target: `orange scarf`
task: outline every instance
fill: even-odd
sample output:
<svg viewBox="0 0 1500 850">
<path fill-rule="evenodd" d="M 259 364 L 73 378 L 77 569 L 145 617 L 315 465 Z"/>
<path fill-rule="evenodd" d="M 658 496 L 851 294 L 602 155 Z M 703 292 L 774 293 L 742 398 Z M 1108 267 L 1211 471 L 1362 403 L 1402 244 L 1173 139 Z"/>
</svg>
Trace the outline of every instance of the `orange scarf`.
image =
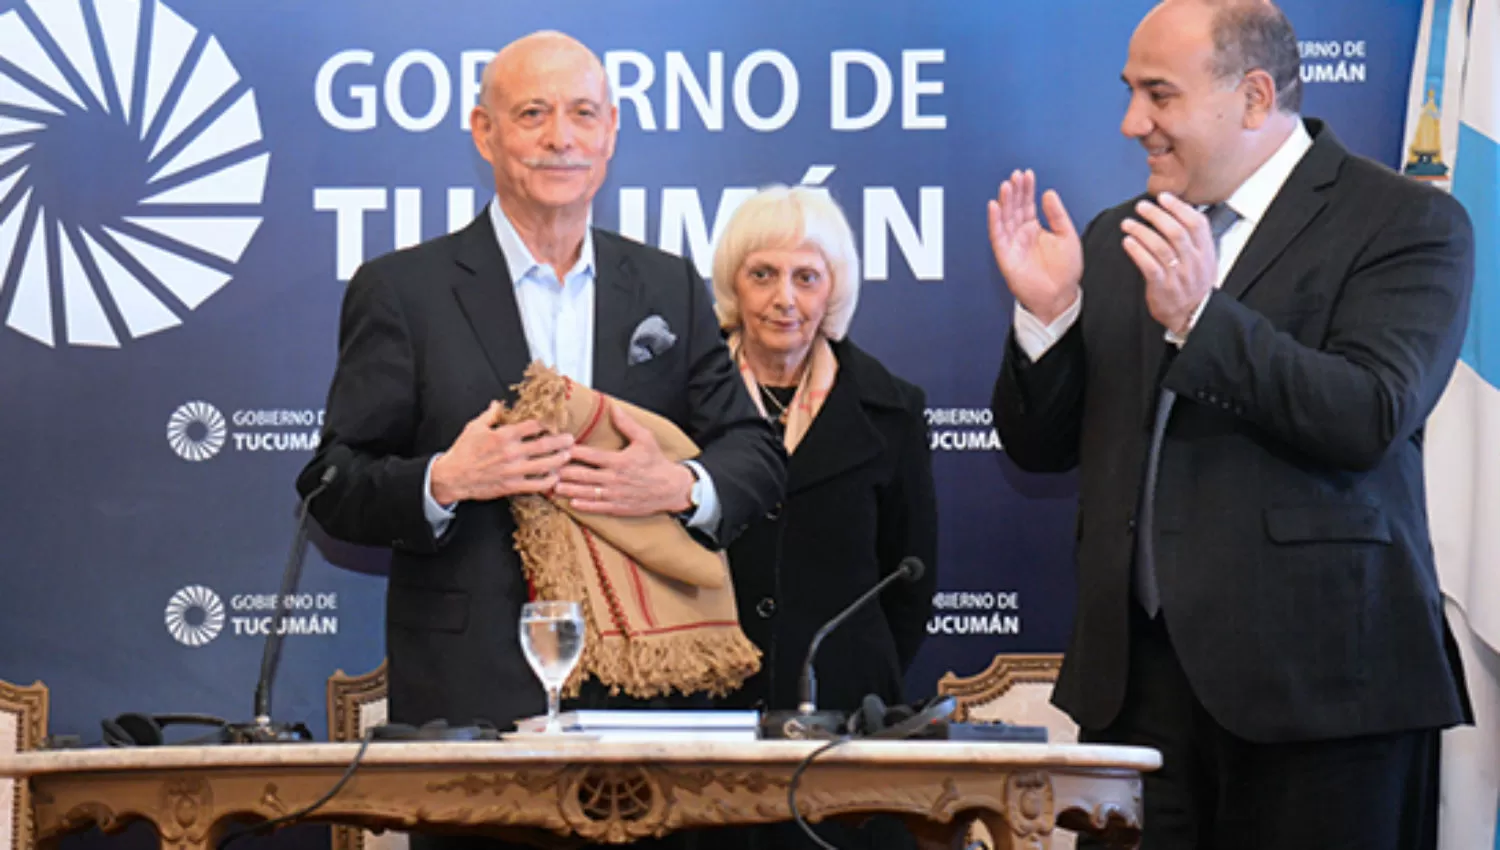
<svg viewBox="0 0 1500 850">
<path fill-rule="evenodd" d="M 838 361 L 826 337 L 820 334 L 814 340 L 807 357 L 807 364 L 792 401 L 787 407 L 784 420 L 785 430 L 783 441 L 788 454 L 792 453 L 804 437 L 824 403 L 836 379 L 838 368 Z M 730 335 L 728 345 L 750 394 L 763 417 L 769 418 L 762 396 L 761 387 L 752 370 L 744 353 L 742 332 L 737 330 Z"/>
</svg>

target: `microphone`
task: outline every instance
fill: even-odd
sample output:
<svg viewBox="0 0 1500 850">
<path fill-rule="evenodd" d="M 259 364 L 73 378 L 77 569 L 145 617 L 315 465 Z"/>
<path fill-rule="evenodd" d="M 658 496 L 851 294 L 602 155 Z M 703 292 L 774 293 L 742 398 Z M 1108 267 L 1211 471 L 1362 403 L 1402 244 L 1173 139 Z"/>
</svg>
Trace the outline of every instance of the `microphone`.
<svg viewBox="0 0 1500 850">
<path fill-rule="evenodd" d="M 300 501 L 296 530 L 275 609 L 265 643 L 259 677 L 254 697 L 254 722 L 249 724 L 231 724 L 228 731 L 230 740 L 235 743 L 270 743 L 308 741 L 312 736 L 304 724 L 273 724 L 271 716 L 272 688 L 280 657 L 283 640 L 282 627 L 287 611 L 289 598 L 297 591 L 305 558 L 308 534 L 308 516 L 311 502 L 328 488 L 338 476 L 339 468 L 331 463 L 325 469 L 317 486 Z"/>
<path fill-rule="evenodd" d="M 768 738 L 830 738 L 838 735 L 845 718 L 841 711 L 818 711 L 817 706 L 817 685 L 814 663 L 816 655 L 824 638 L 887 587 L 898 580 L 917 581 L 925 574 L 925 563 L 917 556 L 906 556 L 895 569 L 820 628 L 810 642 L 799 682 L 799 704 L 795 712 L 767 712 L 761 723 L 761 736 Z"/>
</svg>

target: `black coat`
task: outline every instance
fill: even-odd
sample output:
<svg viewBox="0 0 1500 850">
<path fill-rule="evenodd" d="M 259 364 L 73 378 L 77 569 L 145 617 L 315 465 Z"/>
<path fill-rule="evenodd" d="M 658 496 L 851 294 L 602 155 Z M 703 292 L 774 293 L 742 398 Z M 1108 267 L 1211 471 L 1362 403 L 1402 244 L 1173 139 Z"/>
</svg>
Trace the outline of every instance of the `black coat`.
<svg viewBox="0 0 1500 850">
<path fill-rule="evenodd" d="M 924 638 L 936 581 L 936 511 L 923 391 L 893 375 L 874 358 L 846 340 L 832 345 L 840 368 L 827 400 L 788 463 L 785 501 L 751 525 L 730 548 L 729 554 L 743 629 L 764 653 L 762 670 L 730 697 L 730 705 L 796 708 L 801 667 L 812 636 L 820 626 L 897 567 L 903 558 L 912 554 L 926 562 L 926 573 L 917 583 L 897 582 L 830 634 L 821 647 L 816 665 L 819 708 L 853 711 L 868 692 L 891 704 L 904 701 L 902 679 Z"/>
<path fill-rule="evenodd" d="M 1259 743 L 1337 738 L 1452 725 L 1468 717 L 1461 669 L 1451 647 L 1433 562 L 1423 482 L 1423 426 L 1454 368 L 1465 329 L 1475 247 L 1466 213 L 1452 197 L 1348 153 L 1319 121 L 1307 123 L 1314 142 L 1275 198 L 1219 290 L 1212 293 L 1186 344 L 1166 368 L 1162 327 L 1146 312 L 1140 274 L 1121 248 L 1120 225 L 1131 203 L 1103 212 L 1085 233 L 1082 318 L 1034 364 L 1010 341 L 995 393 L 994 412 L 1007 452 L 1020 468 L 1036 471 L 1080 470 L 1077 615 L 1054 699 L 1086 729 L 1104 728 L 1117 716 L 1127 688 L 1132 552 L 1154 401 L 1163 385 L 1177 394 L 1162 446 L 1156 498 L 1155 553 L 1162 609 L 1179 661 L 1200 703 L 1230 732 Z"/>
</svg>

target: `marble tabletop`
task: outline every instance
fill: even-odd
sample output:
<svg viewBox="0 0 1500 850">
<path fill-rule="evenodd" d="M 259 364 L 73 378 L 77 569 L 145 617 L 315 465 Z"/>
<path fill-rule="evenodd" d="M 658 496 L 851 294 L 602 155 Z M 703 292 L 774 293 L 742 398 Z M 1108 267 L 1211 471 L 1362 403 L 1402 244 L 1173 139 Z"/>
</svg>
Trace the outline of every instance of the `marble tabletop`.
<svg viewBox="0 0 1500 850">
<path fill-rule="evenodd" d="M 726 742 L 722 741 L 612 742 L 573 739 L 561 734 L 555 742 L 534 736 L 511 741 L 371 742 L 361 762 L 367 765 L 469 765 L 553 761 L 575 761 L 595 763 L 712 763 L 755 765 L 799 762 L 825 742 L 787 741 Z M 0 776 L 20 778 L 65 773 L 232 767 L 317 767 L 350 763 L 360 745 L 356 742 L 78 749 L 31 752 L 0 756 Z M 1045 766 L 1054 770 L 1069 768 L 1151 771 L 1160 768 L 1162 758 L 1156 750 L 1136 747 L 951 741 L 898 741 L 852 740 L 819 755 L 818 764 L 845 763 L 942 766 L 947 765 Z"/>
</svg>

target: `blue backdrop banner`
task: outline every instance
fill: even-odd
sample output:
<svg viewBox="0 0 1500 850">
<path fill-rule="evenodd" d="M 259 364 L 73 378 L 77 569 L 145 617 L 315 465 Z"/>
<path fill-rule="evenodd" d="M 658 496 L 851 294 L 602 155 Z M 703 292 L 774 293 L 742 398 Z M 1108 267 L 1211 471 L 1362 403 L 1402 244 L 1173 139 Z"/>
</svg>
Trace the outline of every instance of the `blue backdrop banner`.
<svg viewBox="0 0 1500 850">
<path fill-rule="evenodd" d="M 985 238 L 985 203 L 1012 168 L 1034 167 L 1043 186 L 1059 189 L 1078 224 L 1144 186 L 1144 152 L 1118 132 L 1127 94 L 1119 79 L 1131 30 L 1150 4 L 1144 0 L 975 3 L 964 0 L 768 0 L 690 4 L 652 0 L 632 3 L 339 0 L 0 0 L 0 446 L 5 446 L 0 544 L 0 678 L 51 686 L 54 730 L 98 741 L 98 718 L 124 711 L 202 711 L 245 720 L 294 522 L 293 478 L 315 447 L 335 355 L 336 318 L 346 282 L 360 261 L 465 224 L 492 194 L 492 179 L 466 132 L 483 65 L 501 44 L 540 27 L 565 30 L 589 44 L 607 63 L 621 108 L 619 149 L 594 211 L 596 223 L 693 258 L 707 276 L 712 243 L 736 204 L 762 183 L 799 182 L 827 187 L 850 214 L 867 277 L 852 337 L 926 392 L 941 511 L 939 585 L 929 639 L 910 677 L 914 696 L 928 695 L 943 672 L 976 673 L 999 652 L 1062 652 L 1071 622 L 1074 479 L 1022 474 L 1007 462 L 986 409 L 1012 307 Z M 1287 0 L 1303 44 L 1307 113 L 1327 118 L 1353 150 L 1396 164 L 1420 3 Z M 383 555 L 318 540 L 292 605 L 274 713 L 324 732 L 323 683 L 336 668 L 363 673 L 382 660 Z"/>
</svg>

